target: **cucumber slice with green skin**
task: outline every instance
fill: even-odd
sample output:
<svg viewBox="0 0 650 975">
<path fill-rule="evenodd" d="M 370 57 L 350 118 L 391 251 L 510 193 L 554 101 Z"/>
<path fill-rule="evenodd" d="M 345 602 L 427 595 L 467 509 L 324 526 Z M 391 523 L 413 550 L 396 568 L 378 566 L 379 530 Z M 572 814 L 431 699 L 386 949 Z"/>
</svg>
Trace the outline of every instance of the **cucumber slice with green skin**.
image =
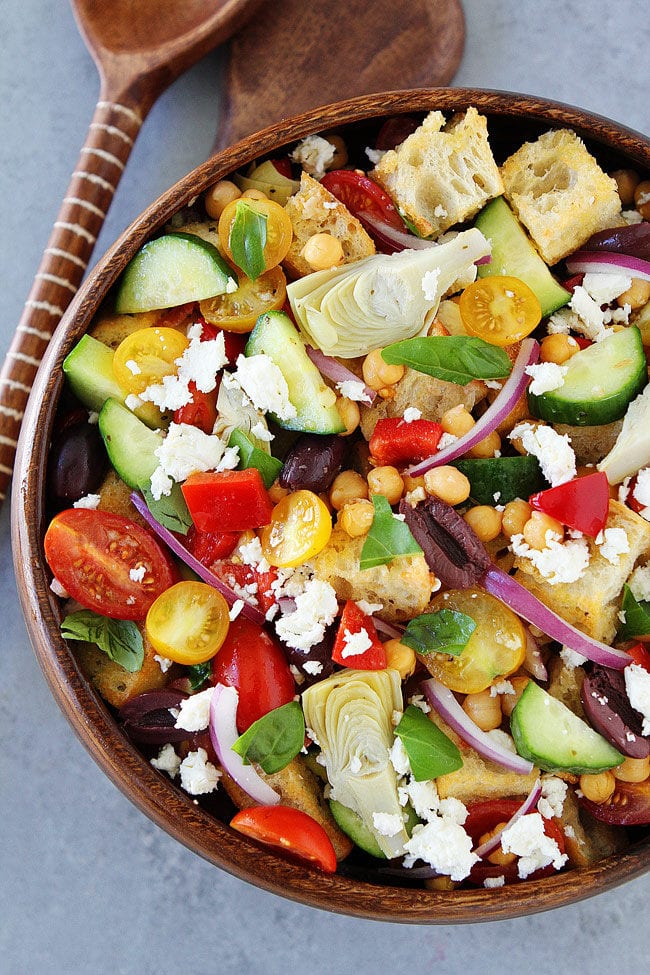
<svg viewBox="0 0 650 975">
<path fill-rule="evenodd" d="M 455 461 L 451 464 L 464 474 L 470 480 L 470 497 L 480 505 L 505 505 L 516 498 L 527 500 L 530 495 L 548 487 L 548 483 L 543 476 L 537 459 L 531 455 L 485 458 L 474 458 Z"/>
<path fill-rule="evenodd" d="M 110 461 L 119 477 L 131 488 L 149 487 L 151 476 L 159 464 L 155 451 L 164 441 L 162 435 L 146 426 L 125 406 L 116 399 L 108 398 L 101 409 L 98 422 Z"/>
<path fill-rule="evenodd" d="M 62 368 L 72 392 L 89 409 L 99 413 L 108 397 L 124 403 L 128 392 L 117 383 L 113 368 L 114 352 L 110 347 L 88 335 L 84 335 L 64 360 Z M 162 420 L 160 410 L 151 403 L 144 403 L 133 412 L 150 427 L 160 427 Z"/>
<path fill-rule="evenodd" d="M 290 401 L 298 414 L 290 420 L 282 420 L 274 416 L 274 421 L 284 429 L 323 434 L 341 433 L 345 428 L 335 404 L 331 404 L 332 391 L 325 383 L 320 373 L 308 356 L 304 344 L 290 318 L 283 312 L 273 311 L 260 315 L 244 349 L 247 357 L 260 354 L 266 354 L 281 371 L 287 384 Z"/>
<path fill-rule="evenodd" d="M 577 774 L 601 772 L 621 764 L 624 758 L 612 745 L 560 701 L 549 694 L 531 680 L 527 685 L 511 716 L 511 732 L 519 755 L 546 771 L 553 772 L 565 771 Z"/>
<path fill-rule="evenodd" d="M 376 858 L 386 859 L 386 855 L 382 851 L 372 830 L 367 827 L 361 818 L 355 811 L 332 798 L 329 802 L 330 810 L 335 821 L 341 830 L 363 851 Z M 411 836 L 414 826 L 421 822 L 410 804 L 405 807 L 407 819 L 405 824 L 408 835 Z"/>
<path fill-rule="evenodd" d="M 520 279 L 533 291 L 540 303 L 543 318 L 567 304 L 571 296 L 555 279 L 529 239 L 520 222 L 502 197 L 498 197 L 487 205 L 476 218 L 475 225 L 492 244 L 492 263 L 479 265 L 478 276 L 509 275 Z"/>
<path fill-rule="evenodd" d="M 533 416 L 552 422 L 565 423 L 577 426 L 604 425 L 624 416 L 628 405 L 647 384 L 647 364 L 640 332 L 634 325 L 612 334 L 573 355 L 566 363 L 567 370 L 562 387 L 538 395 L 528 394 L 528 405 Z"/>
<path fill-rule="evenodd" d="M 214 245 L 195 235 L 178 232 L 165 235 L 146 243 L 138 252 L 125 269 L 117 294 L 115 306 L 117 313 L 135 313 L 176 306 L 189 302 L 202 300 L 235 290 L 238 286 L 237 279 Z"/>
</svg>

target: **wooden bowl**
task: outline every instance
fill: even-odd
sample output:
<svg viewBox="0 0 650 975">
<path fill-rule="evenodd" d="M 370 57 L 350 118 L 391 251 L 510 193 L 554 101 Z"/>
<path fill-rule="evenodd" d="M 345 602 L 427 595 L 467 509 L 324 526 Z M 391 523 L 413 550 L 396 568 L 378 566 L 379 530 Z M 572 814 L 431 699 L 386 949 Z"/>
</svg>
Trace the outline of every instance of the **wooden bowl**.
<svg viewBox="0 0 650 975">
<path fill-rule="evenodd" d="M 497 158 L 550 127 L 567 126 L 577 131 L 606 167 L 632 166 L 650 172 L 650 141 L 640 134 L 601 117 L 565 105 L 526 96 L 485 90 L 438 88 L 374 94 L 345 101 L 283 121 L 248 138 L 208 160 L 166 192 L 131 225 L 92 272 L 62 320 L 41 367 L 23 423 L 14 480 L 12 526 L 15 566 L 23 610 L 32 643 L 54 696 L 83 744 L 110 778 L 147 816 L 186 846 L 219 867 L 259 887 L 304 904 L 358 917 L 417 923 L 455 923 L 497 919 L 535 913 L 584 899 L 634 878 L 650 868 L 650 836 L 642 838 L 621 855 L 605 859 L 590 868 L 571 870 L 543 880 L 515 884 L 496 889 L 468 889 L 446 892 L 376 885 L 343 873 L 325 876 L 279 858 L 246 841 L 156 772 L 119 729 L 111 713 L 79 669 L 59 631 L 61 610 L 49 587 L 50 577 L 43 555 L 46 465 L 52 427 L 63 384 L 62 361 L 90 324 L 103 298 L 140 246 L 188 202 L 225 175 L 274 150 L 312 133 L 347 124 L 370 124 L 381 116 L 438 109 L 449 113 L 474 105 L 489 117 L 492 144 Z"/>
</svg>

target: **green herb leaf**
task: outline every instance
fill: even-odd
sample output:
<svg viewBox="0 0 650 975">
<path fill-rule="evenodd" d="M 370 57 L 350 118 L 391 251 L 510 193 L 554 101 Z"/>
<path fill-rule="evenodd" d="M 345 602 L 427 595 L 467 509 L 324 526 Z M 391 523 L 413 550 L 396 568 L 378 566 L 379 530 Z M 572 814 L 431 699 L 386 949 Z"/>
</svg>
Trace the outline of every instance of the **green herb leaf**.
<svg viewBox="0 0 650 975">
<path fill-rule="evenodd" d="M 83 610 L 67 615 L 61 623 L 61 632 L 63 637 L 70 640 L 79 640 L 95 644 L 113 660 L 127 671 L 132 673 L 140 670 L 144 661 L 144 649 L 142 635 L 134 622 L 113 619 L 97 614 L 90 610 Z"/>
<path fill-rule="evenodd" d="M 419 708 L 409 704 L 395 730 L 395 734 L 401 739 L 408 757 L 413 775 L 416 781 L 426 781 L 457 770 L 462 767 L 463 763 L 459 749 Z"/>
<path fill-rule="evenodd" d="M 253 281 L 263 273 L 266 268 L 264 254 L 267 237 L 267 218 L 266 214 L 258 212 L 246 201 L 241 200 L 236 203 L 235 216 L 230 229 L 229 244 L 234 262 Z"/>
<path fill-rule="evenodd" d="M 644 601 L 637 601 L 628 585 L 624 585 L 621 612 L 624 616 L 625 621 L 618 630 L 617 635 L 618 639 L 623 640 L 637 638 L 650 634 L 650 602 Z"/>
<path fill-rule="evenodd" d="M 458 656 L 462 653 L 476 627 L 475 620 L 462 612 L 445 609 L 432 613 L 423 614 L 410 621 L 400 639 L 402 643 L 423 654 L 435 652 Z"/>
<path fill-rule="evenodd" d="M 507 377 L 513 365 L 504 349 L 490 344 L 477 337 L 459 335 L 422 337 L 404 340 L 388 346 L 382 350 L 382 357 L 388 364 L 403 364 L 415 370 L 452 383 L 464 385 L 475 379 L 498 379 Z"/>
<path fill-rule="evenodd" d="M 206 682 L 210 678 L 212 670 L 212 661 L 210 660 L 203 663 L 188 666 L 188 672 L 187 674 L 190 685 L 191 691 L 198 691 Z"/>
<path fill-rule="evenodd" d="M 374 508 L 373 522 L 364 542 L 360 557 L 360 569 L 367 569 L 380 565 L 389 564 L 393 559 L 406 556 L 422 554 L 422 550 L 413 537 L 406 523 L 395 516 L 387 499 L 382 495 L 377 494 L 372 497 Z"/>
<path fill-rule="evenodd" d="M 239 447 L 239 469 L 252 468 L 257 468 L 267 489 L 273 484 L 283 466 L 283 462 L 255 446 L 250 436 L 240 429 L 234 429 L 230 435 L 228 447 Z"/>
<path fill-rule="evenodd" d="M 147 506 L 158 522 L 171 531 L 181 534 L 186 535 L 193 523 L 179 483 L 174 483 L 170 494 L 161 496 L 159 500 L 154 499 L 149 487 L 141 486 L 141 490 Z"/>
<path fill-rule="evenodd" d="M 305 724 L 302 709 L 298 702 L 293 701 L 269 712 L 250 726 L 245 733 L 238 738 L 231 748 L 243 758 L 245 764 L 256 763 L 268 774 L 272 774 L 283 769 L 301 750 L 304 744 L 305 732 Z"/>
</svg>

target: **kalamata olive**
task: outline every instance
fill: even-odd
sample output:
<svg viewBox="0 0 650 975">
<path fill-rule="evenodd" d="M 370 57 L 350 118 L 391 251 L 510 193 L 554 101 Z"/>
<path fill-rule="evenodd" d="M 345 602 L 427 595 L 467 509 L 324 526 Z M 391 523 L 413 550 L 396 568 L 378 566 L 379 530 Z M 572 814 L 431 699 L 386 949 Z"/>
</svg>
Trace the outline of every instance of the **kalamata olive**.
<svg viewBox="0 0 650 975">
<path fill-rule="evenodd" d="M 417 542 L 421 547 L 428 565 L 446 589 L 466 589 L 478 584 L 492 564 L 484 547 L 472 529 L 454 508 L 437 498 L 430 497 L 413 507 L 404 500 L 400 503 L 400 511 Z"/>
<path fill-rule="evenodd" d="M 298 650 L 282 643 L 283 649 L 289 663 L 298 670 L 303 679 L 299 686 L 301 691 L 305 689 L 312 684 L 322 680 L 329 676 L 333 672 L 332 651 L 336 627 L 332 626 L 326 632 L 322 640 L 305 651 Z"/>
<path fill-rule="evenodd" d="M 123 729 L 133 741 L 145 744 L 163 744 L 185 740 L 191 737 L 186 730 L 174 728 L 175 718 L 170 709 L 179 709 L 181 702 L 189 696 L 179 690 L 164 689 L 153 691 L 143 692 L 130 700 L 121 708 L 118 715 L 123 724 Z"/>
<path fill-rule="evenodd" d="M 50 495 L 60 501 L 73 502 L 96 490 L 104 478 L 108 465 L 108 460 L 102 438 L 97 425 L 85 421 L 64 425 L 62 430 L 53 442 L 50 452 L 48 470 Z"/>
<path fill-rule="evenodd" d="M 626 756 L 634 758 L 645 758 L 650 752 L 650 739 L 643 737 L 642 731 L 643 717 L 631 706 L 626 692 L 624 676 L 622 672 L 599 666 L 594 666 L 591 673 L 587 675 L 582 685 L 581 698 L 586 717 L 597 731 Z"/>
<path fill-rule="evenodd" d="M 279 478 L 280 485 L 291 490 L 306 489 L 319 493 L 327 490 L 336 476 L 341 470 L 347 447 L 345 439 L 336 435 L 304 434 L 298 438 L 287 454 Z"/>
<path fill-rule="evenodd" d="M 583 250 L 600 250 L 630 255 L 645 260 L 650 260 L 650 222 L 644 222 L 627 226 L 617 227 L 595 233 L 583 246 Z"/>
</svg>

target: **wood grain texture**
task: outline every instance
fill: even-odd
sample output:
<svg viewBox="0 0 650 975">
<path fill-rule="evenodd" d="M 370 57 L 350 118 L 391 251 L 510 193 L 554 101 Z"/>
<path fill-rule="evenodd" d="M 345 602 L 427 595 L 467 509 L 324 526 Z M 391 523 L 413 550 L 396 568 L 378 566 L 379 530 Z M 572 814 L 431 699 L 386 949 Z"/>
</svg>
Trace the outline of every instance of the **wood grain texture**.
<svg viewBox="0 0 650 975">
<path fill-rule="evenodd" d="M 642 835 L 625 854 L 605 859 L 592 867 L 571 871 L 539 881 L 492 890 L 483 889 L 443 892 L 378 885 L 344 867 L 338 875 L 328 877 L 289 863 L 245 840 L 155 771 L 122 734 L 111 713 L 85 680 L 59 631 L 61 607 L 49 587 L 50 577 L 41 551 L 47 502 L 45 472 L 51 432 L 63 384 L 61 362 L 88 327 L 103 299 L 139 246 L 163 227 L 172 214 L 225 175 L 308 134 L 389 115 L 439 109 L 445 112 L 461 111 L 473 104 L 486 114 L 496 152 L 503 154 L 552 126 L 568 126 L 577 131 L 604 165 L 615 167 L 630 165 L 650 172 L 650 139 L 600 117 L 560 104 L 524 96 L 468 89 L 437 89 L 369 95 L 280 122 L 215 156 L 180 181 L 142 214 L 93 271 L 71 305 L 45 356 L 23 423 L 12 498 L 12 532 L 18 589 L 28 630 L 40 664 L 55 697 L 79 738 L 111 780 L 151 819 L 186 846 L 215 865 L 263 889 L 311 906 L 360 917 L 418 924 L 465 923 L 514 917 L 553 909 L 605 891 L 650 870 L 650 834 Z"/>
<path fill-rule="evenodd" d="M 280 3 L 266 2 L 245 28 L 231 40 L 227 73 L 226 98 L 215 149 L 221 148 L 278 120 L 345 98 L 380 91 L 442 85 L 450 83 L 461 59 L 466 28 L 459 0 L 413 0 L 397 5 L 394 0 L 329 0 L 325 2 L 305 2 L 301 0 L 284 0 Z"/>
</svg>

